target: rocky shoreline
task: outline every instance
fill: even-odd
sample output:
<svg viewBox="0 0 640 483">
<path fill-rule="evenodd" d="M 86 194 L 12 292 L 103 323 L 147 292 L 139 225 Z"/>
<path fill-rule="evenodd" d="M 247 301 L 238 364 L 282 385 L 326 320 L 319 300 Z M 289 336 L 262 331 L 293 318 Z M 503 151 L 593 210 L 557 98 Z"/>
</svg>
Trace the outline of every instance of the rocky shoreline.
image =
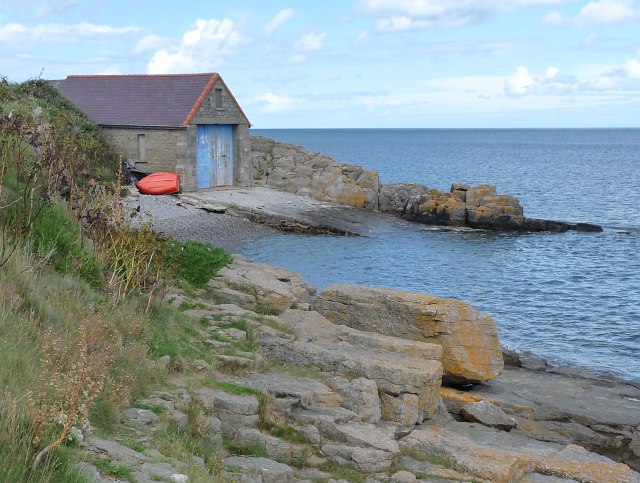
<svg viewBox="0 0 640 483">
<path fill-rule="evenodd" d="M 234 263 L 209 282 L 206 291 L 170 294 L 167 301 L 192 319 L 193 343 L 206 347 L 208 361 L 159 359 L 158 364 L 180 364 L 184 369 L 172 379 L 173 387 L 155 393 L 125 413 L 125 426 L 133 429 L 142 443 L 166 423 L 187 428 L 189 408 L 200 407 L 204 418 L 202 434 L 220 452 L 221 464 L 220 481 L 327 481 L 407 482 L 420 481 L 555 482 L 640 482 L 640 388 L 623 382 L 594 376 L 556 373 L 511 366 L 518 359 L 509 358 L 505 368 L 493 319 L 458 301 L 419 294 L 344 285 L 331 286 L 319 294 L 295 272 L 235 257 Z M 156 450 L 132 451 L 118 442 L 90 436 L 84 442 L 87 453 L 131 467 L 138 481 L 152 481 L 159 471 L 170 481 L 188 481 L 181 470 L 195 461 L 171 460 Z"/>
<path fill-rule="evenodd" d="M 320 153 L 309 152 L 299 146 L 282 143 L 263 137 L 251 136 L 251 157 L 253 185 L 268 187 L 321 200 L 383 213 L 390 213 L 411 221 L 425 224 L 475 228 L 499 231 L 540 231 L 563 232 L 571 230 L 585 232 L 601 232 L 603 227 L 589 223 L 575 223 L 525 217 L 523 208 L 515 197 L 507 194 L 497 194 L 495 186 L 485 184 L 473 187 L 463 184 L 453 184 L 448 193 L 415 183 L 381 184 L 377 171 L 367 170 L 357 166 L 339 163 L 334 159 Z"/>
</svg>

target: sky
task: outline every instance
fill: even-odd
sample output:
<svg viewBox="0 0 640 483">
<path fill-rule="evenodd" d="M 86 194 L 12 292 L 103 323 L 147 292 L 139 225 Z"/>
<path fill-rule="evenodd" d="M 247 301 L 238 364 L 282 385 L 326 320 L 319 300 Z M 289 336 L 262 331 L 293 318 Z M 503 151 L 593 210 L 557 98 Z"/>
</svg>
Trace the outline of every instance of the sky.
<svg viewBox="0 0 640 483">
<path fill-rule="evenodd" d="M 640 127 L 640 0 L 290 0 L 177 1 L 152 0 L 0 0 L 0 75 L 15 83 L 31 78 L 60 79 L 73 74 L 143 74 L 219 72 L 256 128 L 465 128 Z"/>
</svg>

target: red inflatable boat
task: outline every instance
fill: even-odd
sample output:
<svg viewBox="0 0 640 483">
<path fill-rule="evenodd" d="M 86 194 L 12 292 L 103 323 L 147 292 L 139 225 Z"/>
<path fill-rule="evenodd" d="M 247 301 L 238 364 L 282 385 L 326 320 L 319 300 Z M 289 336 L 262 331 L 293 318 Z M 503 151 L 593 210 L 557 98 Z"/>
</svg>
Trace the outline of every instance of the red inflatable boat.
<svg viewBox="0 0 640 483">
<path fill-rule="evenodd" d="M 141 193 L 151 195 L 160 195 L 171 194 L 179 192 L 179 175 L 174 173 L 162 172 L 158 172 L 148 175 L 142 179 L 135 185 Z"/>
</svg>

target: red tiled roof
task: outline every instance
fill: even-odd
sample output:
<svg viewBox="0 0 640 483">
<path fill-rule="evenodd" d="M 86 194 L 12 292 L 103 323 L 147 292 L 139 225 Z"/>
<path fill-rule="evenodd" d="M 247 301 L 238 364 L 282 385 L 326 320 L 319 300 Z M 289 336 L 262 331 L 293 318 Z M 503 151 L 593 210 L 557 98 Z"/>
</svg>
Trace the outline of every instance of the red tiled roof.
<svg viewBox="0 0 640 483">
<path fill-rule="evenodd" d="M 187 126 L 216 81 L 224 82 L 217 73 L 199 74 L 135 75 L 109 75 L 69 76 L 59 84 L 60 91 L 98 124 L 116 126 L 154 126 L 177 127 Z M 243 117 L 249 122 L 237 102 L 238 109 Z"/>
</svg>

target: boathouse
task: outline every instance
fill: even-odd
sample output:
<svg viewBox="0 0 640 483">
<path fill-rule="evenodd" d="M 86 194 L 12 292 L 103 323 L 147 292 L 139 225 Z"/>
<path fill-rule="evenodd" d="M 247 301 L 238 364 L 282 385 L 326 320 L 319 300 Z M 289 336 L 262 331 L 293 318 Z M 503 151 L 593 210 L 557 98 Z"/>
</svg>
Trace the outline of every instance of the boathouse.
<svg viewBox="0 0 640 483">
<path fill-rule="evenodd" d="M 135 162 L 137 170 L 147 173 L 166 171 L 178 173 L 181 177 L 182 191 L 188 191 L 244 183 L 250 179 L 250 159 L 249 120 L 219 74 L 215 73 L 197 74 L 147 75 L 109 75 L 69 76 L 57 84 L 62 93 L 101 127 L 114 147 L 125 158 Z"/>
</svg>

